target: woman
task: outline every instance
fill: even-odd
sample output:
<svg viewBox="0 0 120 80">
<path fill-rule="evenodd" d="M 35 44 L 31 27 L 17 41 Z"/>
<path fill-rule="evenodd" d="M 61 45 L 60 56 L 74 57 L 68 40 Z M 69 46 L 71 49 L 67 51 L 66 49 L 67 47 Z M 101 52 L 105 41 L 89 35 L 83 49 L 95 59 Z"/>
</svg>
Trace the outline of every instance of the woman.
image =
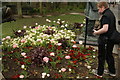
<svg viewBox="0 0 120 80">
<path fill-rule="evenodd" d="M 102 16 L 100 20 L 100 28 L 97 32 L 95 29 L 93 34 L 98 35 L 99 35 L 98 44 L 98 67 L 97 74 L 95 74 L 99 77 L 102 77 L 104 71 L 104 67 L 105 61 L 106 60 L 108 65 L 108 69 L 110 74 L 110 76 L 116 76 L 115 73 L 116 75 L 115 65 L 114 58 L 112 54 L 113 49 L 114 45 L 109 39 L 109 38 L 114 30 L 116 30 L 116 21 L 115 17 L 113 13 L 108 7 L 108 3 L 106 2 L 100 2 L 99 4 L 98 2 L 97 8 L 98 6 L 98 11 Z"/>
</svg>

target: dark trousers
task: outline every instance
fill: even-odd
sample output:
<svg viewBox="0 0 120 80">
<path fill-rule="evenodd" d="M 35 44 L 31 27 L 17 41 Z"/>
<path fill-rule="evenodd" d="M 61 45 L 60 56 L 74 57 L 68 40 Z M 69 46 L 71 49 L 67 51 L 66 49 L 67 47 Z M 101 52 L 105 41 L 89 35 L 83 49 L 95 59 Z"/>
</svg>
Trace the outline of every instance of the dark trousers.
<svg viewBox="0 0 120 80">
<path fill-rule="evenodd" d="M 99 37 L 98 42 L 98 75 L 102 75 L 104 71 L 104 67 L 105 61 L 107 62 L 108 66 L 108 68 L 109 72 L 115 74 L 116 73 L 115 70 L 115 65 L 114 58 L 112 54 L 113 49 L 114 45 L 115 44 L 112 44 L 110 40 L 108 38 L 104 37 Z"/>
</svg>

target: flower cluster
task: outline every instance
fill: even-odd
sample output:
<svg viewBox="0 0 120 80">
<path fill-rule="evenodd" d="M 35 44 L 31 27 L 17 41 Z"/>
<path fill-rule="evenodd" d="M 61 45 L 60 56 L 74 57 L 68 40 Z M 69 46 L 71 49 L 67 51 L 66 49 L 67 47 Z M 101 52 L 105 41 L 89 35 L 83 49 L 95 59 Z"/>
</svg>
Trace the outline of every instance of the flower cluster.
<svg viewBox="0 0 120 80">
<path fill-rule="evenodd" d="M 59 29 L 59 27 L 54 25 L 50 26 L 44 25 L 38 25 L 38 23 L 36 23 L 36 25 L 32 27 L 30 26 L 31 27 L 24 26 L 24 30 L 19 30 L 15 32 L 16 37 L 12 37 L 8 36 L 2 39 L 2 48 L 4 53 L 5 53 L 3 57 L 9 56 L 10 54 L 10 59 L 14 59 L 13 60 L 21 69 L 19 70 L 22 70 L 21 73 L 22 74 L 18 73 L 19 74 L 11 77 L 14 78 L 26 78 L 32 76 L 30 75 L 38 76 L 41 78 L 49 78 L 47 77 L 54 78 L 68 78 L 68 74 L 70 75 L 73 74 L 77 76 L 78 76 L 77 70 L 78 70 L 82 63 L 87 63 L 84 65 L 88 65 L 86 67 L 87 69 L 91 69 L 91 67 L 86 60 L 90 58 L 95 58 L 95 56 L 90 56 L 93 55 L 95 53 L 94 48 L 91 47 L 84 49 L 82 45 L 83 41 L 79 41 L 79 45 L 76 45 L 76 43 L 74 40 L 76 36 L 75 33 L 70 30 L 66 30 L 68 29 L 64 28 L 66 26 L 67 28 L 68 24 L 65 24 L 65 21 L 61 21 L 59 18 L 57 21 L 53 21 L 55 24 L 55 22 L 61 26 Z M 36 67 L 39 69 L 40 67 L 40 70 L 34 70 L 30 69 Z M 45 20 L 48 22 L 52 22 L 51 20 L 47 19 Z M 80 24 L 78 25 L 83 25 L 81 24 Z M 32 64 L 32 68 L 31 66 Z"/>
</svg>

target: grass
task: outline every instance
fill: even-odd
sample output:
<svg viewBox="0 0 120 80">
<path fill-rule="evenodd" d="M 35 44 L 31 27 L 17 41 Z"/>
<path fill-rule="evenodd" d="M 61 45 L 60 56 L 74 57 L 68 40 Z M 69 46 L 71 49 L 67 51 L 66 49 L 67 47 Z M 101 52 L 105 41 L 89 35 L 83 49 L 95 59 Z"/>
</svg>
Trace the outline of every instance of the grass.
<svg viewBox="0 0 120 80">
<path fill-rule="evenodd" d="M 34 26 L 36 22 L 37 23 L 41 25 L 48 24 L 48 23 L 44 20 L 49 19 L 53 21 L 59 19 L 64 20 L 71 24 L 77 22 L 82 22 L 83 21 L 85 17 L 80 15 L 67 14 L 69 15 L 65 15 L 53 16 L 42 17 L 36 18 L 25 18 L 17 19 L 16 17 L 16 22 L 7 22 L 2 24 L 2 37 L 11 36 L 13 35 L 13 30 L 18 30 L 23 28 L 23 26 Z"/>
</svg>

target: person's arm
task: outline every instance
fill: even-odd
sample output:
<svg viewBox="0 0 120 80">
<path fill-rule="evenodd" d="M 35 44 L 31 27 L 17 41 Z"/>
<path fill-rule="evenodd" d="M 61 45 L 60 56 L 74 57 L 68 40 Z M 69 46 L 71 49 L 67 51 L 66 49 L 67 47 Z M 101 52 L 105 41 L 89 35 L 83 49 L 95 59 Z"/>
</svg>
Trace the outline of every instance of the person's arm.
<svg viewBox="0 0 120 80">
<path fill-rule="evenodd" d="M 108 24 L 104 24 L 102 28 L 97 31 L 95 29 L 93 34 L 97 34 L 95 35 L 106 33 L 108 30 Z"/>
</svg>

